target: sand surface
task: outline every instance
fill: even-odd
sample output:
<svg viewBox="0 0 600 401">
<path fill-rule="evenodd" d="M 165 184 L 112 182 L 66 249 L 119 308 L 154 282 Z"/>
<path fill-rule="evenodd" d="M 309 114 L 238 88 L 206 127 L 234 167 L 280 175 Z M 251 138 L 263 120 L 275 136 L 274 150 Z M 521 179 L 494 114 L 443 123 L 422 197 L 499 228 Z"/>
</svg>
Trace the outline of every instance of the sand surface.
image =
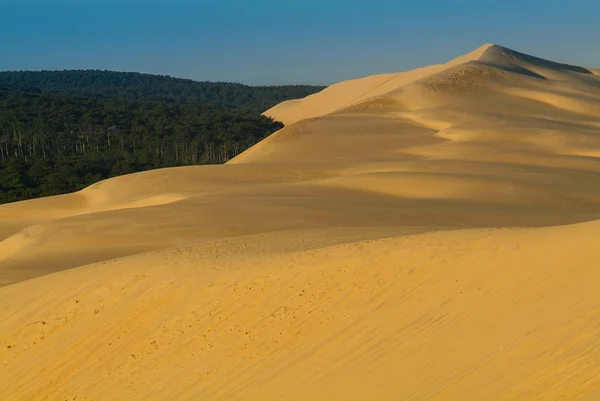
<svg viewBox="0 0 600 401">
<path fill-rule="evenodd" d="M 339 83 L 307 98 L 283 103 L 265 113 L 285 122 L 286 127 L 226 164 L 157 170 L 110 179 L 76 193 L 0 206 L 0 399 L 5 400 L 374 400 L 600 400 L 600 74 L 595 70 L 543 60 L 494 45 L 487 45 L 445 64 Z"/>
</svg>

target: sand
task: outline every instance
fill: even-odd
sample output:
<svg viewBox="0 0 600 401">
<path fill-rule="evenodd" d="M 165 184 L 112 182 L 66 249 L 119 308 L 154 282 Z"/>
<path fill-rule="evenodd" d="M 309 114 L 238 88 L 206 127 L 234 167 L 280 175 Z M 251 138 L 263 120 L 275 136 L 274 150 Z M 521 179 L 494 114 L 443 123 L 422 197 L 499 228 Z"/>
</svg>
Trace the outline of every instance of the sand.
<svg viewBox="0 0 600 401">
<path fill-rule="evenodd" d="M 325 400 L 338 399 L 501 400 L 600 399 L 600 247 L 600 75 L 594 70 L 543 60 L 494 45 L 487 45 L 447 63 L 406 72 L 343 82 L 304 99 L 286 102 L 265 113 L 286 122 L 286 127 L 225 165 L 164 169 L 109 179 L 76 193 L 0 206 L 0 386 L 2 400 L 159 400 L 170 399 Z"/>
</svg>

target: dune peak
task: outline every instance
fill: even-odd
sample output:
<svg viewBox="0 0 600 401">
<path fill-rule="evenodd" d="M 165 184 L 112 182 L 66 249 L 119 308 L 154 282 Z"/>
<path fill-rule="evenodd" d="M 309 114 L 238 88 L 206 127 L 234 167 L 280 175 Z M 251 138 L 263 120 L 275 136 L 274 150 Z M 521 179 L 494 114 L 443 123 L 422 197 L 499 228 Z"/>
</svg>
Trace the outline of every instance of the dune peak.
<svg viewBox="0 0 600 401">
<path fill-rule="evenodd" d="M 522 67 L 529 67 L 538 68 L 560 72 L 572 72 L 584 74 L 593 74 L 590 70 L 586 68 L 569 64 L 561 63 L 538 57 L 521 52 L 499 45 L 492 45 L 485 49 L 485 50 L 478 59 L 480 61 L 496 63 L 502 65 L 516 65 Z"/>
</svg>

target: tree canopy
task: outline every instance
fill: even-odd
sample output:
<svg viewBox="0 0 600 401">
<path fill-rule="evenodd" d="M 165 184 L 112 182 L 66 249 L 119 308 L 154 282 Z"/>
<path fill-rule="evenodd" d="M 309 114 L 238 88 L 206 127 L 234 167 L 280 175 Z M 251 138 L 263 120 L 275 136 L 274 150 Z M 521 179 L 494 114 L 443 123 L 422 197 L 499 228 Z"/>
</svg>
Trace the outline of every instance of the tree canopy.
<svg viewBox="0 0 600 401">
<path fill-rule="evenodd" d="M 302 97 L 322 88 L 305 86 L 273 87 L 251 87 L 239 84 L 205 83 L 142 74 L 93 71 L 64 71 L 60 72 L 32 72 L 0 73 L 0 203 L 15 201 L 75 191 L 109 177 L 156 168 L 225 162 L 282 127 L 282 123 L 258 114 L 261 110 L 287 98 Z"/>
<path fill-rule="evenodd" d="M 64 71 L 30 71 L 0 72 L 0 88 L 4 85 L 41 91 L 64 92 L 80 96 L 117 98 L 134 101 L 163 101 L 173 103 L 199 103 L 203 105 L 224 108 L 241 108 L 260 113 L 285 100 L 305 97 L 325 88 L 321 86 L 295 85 L 277 86 L 251 86 L 235 83 L 211 82 L 200 82 L 167 76 L 94 70 L 66 70 Z"/>
</svg>

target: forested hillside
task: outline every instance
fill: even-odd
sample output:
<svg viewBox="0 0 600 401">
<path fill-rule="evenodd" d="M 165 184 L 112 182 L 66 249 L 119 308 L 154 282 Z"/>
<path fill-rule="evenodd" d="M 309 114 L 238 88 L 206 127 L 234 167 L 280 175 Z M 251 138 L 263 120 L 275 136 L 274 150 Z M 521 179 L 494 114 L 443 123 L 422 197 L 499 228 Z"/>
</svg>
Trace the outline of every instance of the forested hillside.
<svg viewBox="0 0 600 401">
<path fill-rule="evenodd" d="M 224 108 L 241 108 L 260 113 L 285 100 L 304 97 L 325 88 L 321 86 L 291 85 L 287 86 L 250 86 L 234 83 L 224 83 L 202 82 L 156 75 L 92 70 L 71 70 L 69 71 L 36 71 L 0 72 L 0 89 L 3 85 L 43 91 L 63 92 L 86 97 L 106 97 L 137 101 L 163 101 L 177 103 L 199 103 L 203 105 Z"/>
<path fill-rule="evenodd" d="M 316 86 L 288 86 L 254 87 L 238 84 L 201 82 L 147 74 L 100 71 L 52 71 L 26 72 L 0 72 L 0 203 L 15 201 L 76 191 L 105 178 L 157 168 L 199 164 L 223 163 L 282 127 L 280 123 L 259 114 L 263 111 L 284 100 L 303 97 L 324 89 Z"/>
<path fill-rule="evenodd" d="M 283 126 L 282 124 L 248 110 L 222 109 L 197 105 L 160 102 L 138 102 L 101 98 L 78 98 L 71 95 L 48 93 L 30 93 L 18 91 L 0 91 L 0 203 L 69 192 L 81 189 L 99 180 L 114 176 L 156 168 L 196 164 L 223 163 Z"/>
</svg>

